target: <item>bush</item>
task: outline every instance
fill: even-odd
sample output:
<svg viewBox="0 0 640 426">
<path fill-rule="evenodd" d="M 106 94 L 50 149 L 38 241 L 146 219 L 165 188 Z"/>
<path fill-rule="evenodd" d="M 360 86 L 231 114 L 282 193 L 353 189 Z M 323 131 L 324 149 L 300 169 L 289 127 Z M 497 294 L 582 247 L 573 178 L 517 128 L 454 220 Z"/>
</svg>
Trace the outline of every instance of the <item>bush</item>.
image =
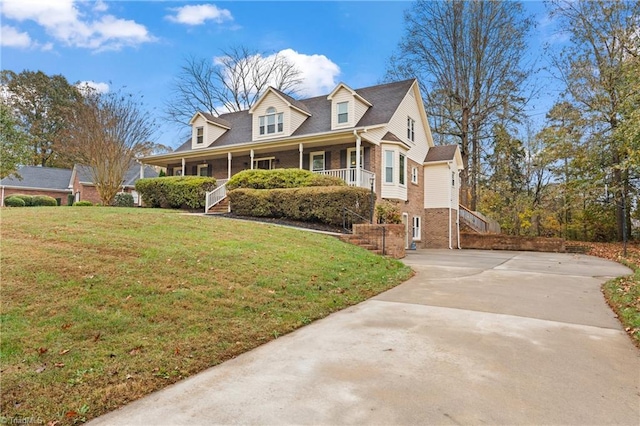
<svg viewBox="0 0 640 426">
<path fill-rule="evenodd" d="M 84 200 L 82 201 L 78 201 L 73 203 L 73 206 L 93 206 L 93 203 L 89 201 Z"/>
<path fill-rule="evenodd" d="M 49 196 L 41 195 L 37 195 L 33 197 L 33 206 L 58 206 L 58 204 L 55 198 Z"/>
<path fill-rule="evenodd" d="M 247 216 L 281 218 L 310 222 L 320 222 L 333 225 L 342 225 L 343 217 L 343 211 L 345 207 L 364 217 L 368 217 L 370 209 L 370 194 L 368 189 L 343 186 L 334 186 L 330 187 L 309 187 L 265 190 L 247 189 L 236 189 L 228 193 L 233 213 Z"/>
<path fill-rule="evenodd" d="M 134 207 L 134 199 L 132 194 L 128 193 L 118 193 L 114 198 L 112 205 L 116 207 Z"/>
<path fill-rule="evenodd" d="M 402 223 L 401 213 L 397 205 L 388 201 L 384 201 L 376 206 L 375 209 L 377 218 L 377 222 L 381 224 L 398 224 Z"/>
<path fill-rule="evenodd" d="M 75 198 L 73 194 L 68 194 L 67 197 L 67 204 L 68 206 L 72 206 L 74 202 Z"/>
<path fill-rule="evenodd" d="M 346 184 L 342 179 L 334 177 L 318 174 L 307 170 L 295 169 L 276 169 L 274 170 L 246 170 L 238 173 L 231 178 L 227 183 L 227 189 L 230 190 L 241 188 L 262 189 L 296 188 L 300 187 L 323 186 L 345 186 Z"/>
<path fill-rule="evenodd" d="M 6 198 L 5 197 L 4 204 L 5 206 L 10 207 L 25 207 L 26 205 L 23 199 L 19 197 L 15 196 L 10 196 Z"/>
<path fill-rule="evenodd" d="M 20 198 L 24 203 L 24 207 L 25 206 L 29 207 L 34 205 L 34 197 L 29 195 L 19 194 L 15 194 L 10 197 Z"/>
<path fill-rule="evenodd" d="M 211 177 L 189 176 L 173 176 L 171 177 L 139 179 L 136 183 L 135 188 L 147 205 L 152 207 L 173 208 L 204 208 L 206 193 L 212 191 L 216 186 L 216 180 Z"/>
</svg>

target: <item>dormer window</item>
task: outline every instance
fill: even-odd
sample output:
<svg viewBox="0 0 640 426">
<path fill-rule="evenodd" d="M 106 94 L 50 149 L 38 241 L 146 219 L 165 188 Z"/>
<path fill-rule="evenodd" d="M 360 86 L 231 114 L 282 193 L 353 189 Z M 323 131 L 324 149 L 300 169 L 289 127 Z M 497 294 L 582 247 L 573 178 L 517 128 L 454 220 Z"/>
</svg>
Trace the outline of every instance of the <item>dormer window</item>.
<svg viewBox="0 0 640 426">
<path fill-rule="evenodd" d="M 260 135 L 280 133 L 283 132 L 283 113 L 277 113 L 275 107 L 269 107 L 266 111 L 266 115 L 259 117 L 259 133 Z"/>
<path fill-rule="evenodd" d="M 196 143 L 199 144 L 203 144 L 204 136 L 204 129 L 203 127 L 200 127 L 196 128 Z"/>
<path fill-rule="evenodd" d="M 337 104 L 337 110 L 338 124 L 343 124 L 348 122 L 348 102 L 341 102 Z"/>
</svg>

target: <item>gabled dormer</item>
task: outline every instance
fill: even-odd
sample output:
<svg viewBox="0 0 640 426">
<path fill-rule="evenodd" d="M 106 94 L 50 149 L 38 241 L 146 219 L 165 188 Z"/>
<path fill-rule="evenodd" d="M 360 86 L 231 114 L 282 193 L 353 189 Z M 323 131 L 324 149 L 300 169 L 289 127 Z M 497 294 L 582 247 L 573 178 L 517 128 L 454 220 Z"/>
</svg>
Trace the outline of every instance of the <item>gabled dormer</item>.
<svg viewBox="0 0 640 426">
<path fill-rule="evenodd" d="M 192 149 L 204 148 L 210 145 L 227 131 L 231 129 L 231 124 L 226 120 L 216 117 L 211 114 L 202 112 L 197 112 L 189 122 L 192 128 L 192 133 L 191 142 Z"/>
<path fill-rule="evenodd" d="M 301 102 L 270 86 L 249 111 L 252 117 L 252 141 L 280 137 L 287 137 L 292 135 L 295 131 L 311 114 L 307 107 Z"/>
<path fill-rule="evenodd" d="M 344 83 L 340 83 L 326 98 L 331 101 L 331 130 L 344 128 L 354 127 L 372 104 Z"/>
</svg>

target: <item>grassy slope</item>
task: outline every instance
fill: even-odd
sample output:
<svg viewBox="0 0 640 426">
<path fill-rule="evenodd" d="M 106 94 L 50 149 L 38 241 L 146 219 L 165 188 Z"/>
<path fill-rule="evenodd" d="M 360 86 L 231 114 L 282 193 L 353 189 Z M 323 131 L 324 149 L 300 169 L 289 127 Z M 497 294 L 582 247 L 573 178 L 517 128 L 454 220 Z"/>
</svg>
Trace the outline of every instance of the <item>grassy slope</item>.
<svg viewBox="0 0 640 426">
<path fill-rule="evenodd" d="M 70 424 L 92 418 L 178 380 L 237 355 L 332 312 L 361 301 L 404 281 L 412 272 L 398 261 L 380 257 L 331 237 L 266 225 L 184 215 L 169 211 L 134 209 L 65 207 L 2 209 L 1 272 L 1 333 L 0 352 L 2 417 L 31 417 Z"/>
</svg>

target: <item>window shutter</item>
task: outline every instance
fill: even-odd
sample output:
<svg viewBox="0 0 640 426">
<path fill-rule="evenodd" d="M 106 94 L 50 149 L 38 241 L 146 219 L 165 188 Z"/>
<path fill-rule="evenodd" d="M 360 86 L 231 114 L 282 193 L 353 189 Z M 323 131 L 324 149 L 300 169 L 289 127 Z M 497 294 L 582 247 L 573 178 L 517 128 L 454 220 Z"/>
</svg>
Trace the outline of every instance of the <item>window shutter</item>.
<svg viewBox="0 0 640 426">
<path fill-rule="evenodd" d="M 197 174 L 197 164 L 196 166 L 192 166 L 192 171 L 191 175 L 192 175 L 196 176 Z"/>
<path fill-rule="evenodd" d="M 206 176 L 208 177 L 212 177 L 212 166 L 213 165 L 209 164 L 207 166 L 206 172 Z"/>
<path fill-rule="evenodd" d="M 309 170 L 310 168 L 310 154 L 303 154 L 303 169 L 305 170 Z"/>
<path fill-rule="evenodd" d="M 371 171 L 372 169 L 370 164 L 371 148 L 369 147 L 364 147 L 364 157 L 363 166 L 365 170 L 367 170 Z"/>
<path fill-rule="evenodd" d="M 343 169 L 347 168 L 347 151 L 345 150 L 341 150 L 340 153 L 340 168 Z"/>
<path fill-rule="evenodd" d="M 325 151 L 325 170 L 330 170 L 331 168 L 331 151 Z"/>
</svg>

